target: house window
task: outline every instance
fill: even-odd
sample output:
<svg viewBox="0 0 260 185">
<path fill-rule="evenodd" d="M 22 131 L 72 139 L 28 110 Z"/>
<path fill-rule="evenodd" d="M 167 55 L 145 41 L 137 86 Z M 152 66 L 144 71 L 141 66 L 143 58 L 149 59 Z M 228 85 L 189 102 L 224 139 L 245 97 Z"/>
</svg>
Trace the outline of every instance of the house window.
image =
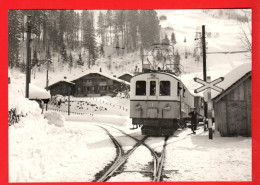
<svg viewBox="0 0 260 185">
<path fill-rule="evenodd" d="M 160 81 L 160 96 L 170 96 L 170 81 Z"/>
<path fill-rule="evenodd" d="M 150 81 L 150 96 L 155 96 L 156 92 L 156 81 Z"/>
<path fill-rule="evenodd" d="M 146 95 L 146 81 L 136 81 L 136 95 L 138 95 L 142 96 Z"/>
</svg>

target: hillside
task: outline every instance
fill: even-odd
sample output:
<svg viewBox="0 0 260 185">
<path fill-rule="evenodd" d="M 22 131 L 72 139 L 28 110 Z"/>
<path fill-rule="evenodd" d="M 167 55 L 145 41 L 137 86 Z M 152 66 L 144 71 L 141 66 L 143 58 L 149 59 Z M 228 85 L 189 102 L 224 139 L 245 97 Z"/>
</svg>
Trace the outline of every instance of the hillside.
<svg viewBox="0 0 260 185">
<path fill-rule="evenodd" d="M 201 26 L 205 24 L 207 36 L 206 38 L 207 46 L 207 53 L 218 52 L 226 52 L 243 51 L 239 37 L 241 33 L 241 23 L 235 20 L 226 18 L 225 14 L 222 16 L 214 16 L 216 12 L 212 11 L 207 12 L 200 10 L 157 10 L 158 16 L 165 15 L 167 20 L 160 20 L 161 30 L 161 37 L 164 37 L 166 33 L 169 39 L 172 31 L 175 33 L 177 43 L 174 47 L 174 51 L 178 50 L 181 56 L 180 67 L 182 71 L 182 75 L 200 72 L 202 72 L 202 57 L 200 57 L 200 61 L 196 61 L 192 54 L 196 44 L 194 40 L 196 33 L 201 31 Z M 101 70 L 106 73 L 118 76 L 124 72 L 134 72 L 136 67 L 140 72 L 141 68 L 141 59 L 140 52 L 126 53 L 122 54 L 122 50 L 118 55 L 116 49 L 112 46 L 108 46 L 104 48 L 105 50 L 105 56 L 98 58 L 95 64 L 89 69 L 87 65 L 87 53 L 83 50 L 79 51 L 77 50 L 71 51 L 74 64 L 70 71 L 69 65 L 61 62 L 59 54 L 55 53 L 52 54 L 52 60 L 53 64 L 49 70 L 49 83 L 62 79 L 66 76 L 68 78 L 72 77 L 88 70 Z M 207 54 L 207 71 L 222 71 L 220 75 L 224 74 L 244 63 L 252 61 L 245 53 L 228 54 L 219 53 L 215 54 Z M 40 87 L 45 87 L 46 81 L 46 66 L 44 65 L 32 70 L 32 83 Z M 24 87 L 25 75 L 20 74 L 17 69 L 12 69 L 11 72 L 15 82 Z M 85 64 L 83 67 L 76 64 L 78 57 L 78 53 L 82 53 L 82 60 Z M 190 53 L 185 59 L 185 50 Z M 184 38 L 186 38 L 186 42 L 184 42 Z"/>
</svg>

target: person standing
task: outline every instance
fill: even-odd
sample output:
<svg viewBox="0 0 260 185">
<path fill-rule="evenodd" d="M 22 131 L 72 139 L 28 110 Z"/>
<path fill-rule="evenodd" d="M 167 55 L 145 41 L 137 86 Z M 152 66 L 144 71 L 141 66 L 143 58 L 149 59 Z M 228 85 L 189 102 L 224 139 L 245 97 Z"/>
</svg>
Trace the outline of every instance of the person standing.
<svg viewBox="0 0 260 185">
<path fill-rule="evenodd" d="M 197 114 L 196 108 L 193 108 L 193 112 L 192 110 L 189 114 L 190 117 L 191 115 L 191 129 L 194 135 L 195 134 L 197 133 L 193 130 L 197 130 L 197 119 L 198 121 L 197 117 L 198 113 Z"/>
</svg>

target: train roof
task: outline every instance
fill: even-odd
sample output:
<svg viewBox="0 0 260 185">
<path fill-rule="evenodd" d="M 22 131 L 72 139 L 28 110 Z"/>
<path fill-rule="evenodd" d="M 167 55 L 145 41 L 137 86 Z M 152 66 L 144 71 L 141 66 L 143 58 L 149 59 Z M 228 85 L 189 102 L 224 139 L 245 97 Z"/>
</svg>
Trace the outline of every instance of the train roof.
<svg viewBox="0 0 260 185">
<path fill-rule="evenodd" d="M 170 76 L 178 80 L 179 80 L 181 79 L 172 73 L 163 71 L 149 71 L 151 72 L 140 73 L 134 76 L 133 78 L 137 76 L 148 74 L 154 73 L 161 74 L 165 74 Z"/>
</svg>

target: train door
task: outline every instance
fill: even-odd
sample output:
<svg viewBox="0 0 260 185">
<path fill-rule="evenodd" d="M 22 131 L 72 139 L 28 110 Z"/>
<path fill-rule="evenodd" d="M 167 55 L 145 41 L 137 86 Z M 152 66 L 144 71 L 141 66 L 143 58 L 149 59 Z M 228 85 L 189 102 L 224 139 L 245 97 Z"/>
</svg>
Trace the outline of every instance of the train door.
<svg viewBox="0 0 260 185">
<path fill-rule="evenodd" d="M 150 100 L 151 101 L 147 101 L 147 118 L 158 118 L 159 110 L 158 105 L 158 101 L 156 101 L 158 98 L 159 87 L 158 84 L 158 79 L 149 79 L 148 82 L 148 100 Z"/>
</svg>

